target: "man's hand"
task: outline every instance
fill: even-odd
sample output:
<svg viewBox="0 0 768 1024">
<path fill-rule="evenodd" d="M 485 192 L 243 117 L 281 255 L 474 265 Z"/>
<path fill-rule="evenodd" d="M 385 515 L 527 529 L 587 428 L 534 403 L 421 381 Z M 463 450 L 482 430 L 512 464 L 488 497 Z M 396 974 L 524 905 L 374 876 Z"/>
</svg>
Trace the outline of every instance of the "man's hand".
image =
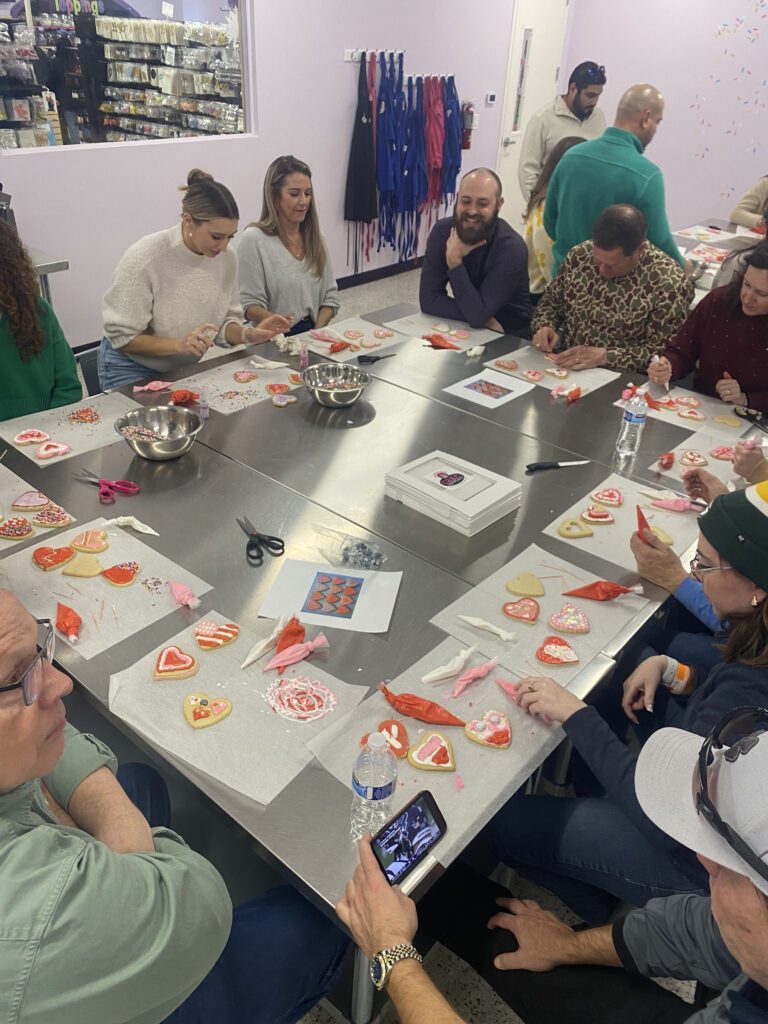
<svg viewBox="0 0 768 1024">
<path fill-rule="evenodd" d="M 710 504 L 718 495 L 728 493 L 727 485 L 709 471 L 694 467 L 690 467 L 682 473 L 682 482 L 690 499 L 701 499 Z"/>
<path fill-rule="evenodd" d="M 470 245 L 461 241 L 455 228 L 452 228 L 447 241 L 445 253 L 448 270 L 453 269 L 460 265 L 469 253 L 476 249 L 485 245 L 487 241 L 483 240 L 474 244 Z"/>
<path fill-rule="evenodd" d="M 552 679 L 547 677 L 529 677 L 522 680 L 518 687 L 517 702 L 523 709 L 532 714 L 559 723 L 565 722 L 575 712 L 586 706 L 584 702 Z"/>
<path fill-rule="evenodd" d="M 606 348 L 598 346 L 575 346 L 551 357 L 561 368 L 575 371 L 608 365 L 608 354 Z"/>
<path fill-rule="evenodd" d="M 718 395 L 721 400 L 730 404 L 745 406 L 748 404 L 748 400 L 737 380 L 734 380 L 729 373 L 725 371 L 722 378 L 716 382 L 716 390 Z"/>
<path fill-rule="evenodd" d="M 655 693 L 661 682 L 662 675 L 667 663 L 666 656 L 658 655 L 646 659 L 634 670 L 624 683 L 623 689 L 622 708 L 627 717 L 634 723 L 638 724 L 636 712 L 643 709 L 652 712 Z"/>
<path fill-rule="evenodd" d="M 551 353 L 559 343 L 560 336 L 551 325 L 544 325 L 536 331 L 532 339 L 532 347 L 546 353 Z"/>
<path fill-rule="evenodd" d="M 650 382 L 659 385 L 665 385 L 670 382 L 672 375 L 672 366 L 670 362 L 666 357 L 662 356 L 658 360 L 654 360 L 649 363 L 647 370 L 647 374 Z"/>
<path fill-rule="evenodd" d="M 633 533 L 630 539 L 630 547 L 636 561 L 638 573 L 645 579 L 673 593 L 688 575 L 681 562 L 668 545 L 663 543 L 651 530 L 643 530 L 642 538 L 638 532 Z"/>
<path fill-rule="evenodd" d="M 733 461 L 734 471 L 739 475 L 749 480 L 754 472 L 764 461 L 763 450 L 761 446 L 753 447 L 740 442 L 736 446 Z"/>
<path fill-rule="evenodd" d="M 411 943 L 416 932 L 418 923 L 415 905 L 397 886 L 391 886 L 371 851 L 371 837 L 368 833 L 358 844 L 360 863 L 346 888 L 344 896 L 336 905 L 336 911 L 340 919 L 349 929 L 359 947 L 369 957 L 385 948 L 404 943 Z"/>
<path fill-rule="evenodd" d="M 502 928 L 514 934 L 520 948 L 516 952 L 502 953 L 494 959 L 494 966 L 501 970 L 527 970 L 537 972 L 547 972 L 558 966 L 569 962 L 574 932 L 552 913 L 544 910 L 533 901 L 510 898 L 497 898 L 496 903 L 508 912 L 497 912 L 486 924 L 489 929 Z"/>
</svg>

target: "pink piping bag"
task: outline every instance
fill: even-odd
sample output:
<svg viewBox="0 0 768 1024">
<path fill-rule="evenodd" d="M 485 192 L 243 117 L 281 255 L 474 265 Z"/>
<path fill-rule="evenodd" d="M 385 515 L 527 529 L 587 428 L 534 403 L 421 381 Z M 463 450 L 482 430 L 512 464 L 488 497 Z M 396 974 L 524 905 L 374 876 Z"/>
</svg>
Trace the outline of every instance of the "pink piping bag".
<svg viewBox="0 0 768 1024">
<path fill-rule="evenodd" d="M 174 387 L 174 383 L 160 380 L 154 380 L 145 385 L 138 385 L 133 387 L 133 393 L 163 391 Z"/>
<path fill-rule="evenodd" d="M 493 659 L 472 668 L 468 669 L 459 676 L 454 685 L 452 696 L 455 698 L 461 695 L 467 687 L 474 682 L 487 676 L 498 664 L 498 659 Z"/>
<path fill-rule="evenodd" d="M 186 586 L 172 581 L 168 581 L 168 585 L 175 602 L 181 606 L 186 606 L 191 609 L 195 609 L 199 607 L 200 601 L 190 588 Z"/>
<path fill-rule="evenodd" d="M 315 651 L 329 649 L 329 644 L 324 634 L 320 633 L 313 640 L 295 644 L 284 649 L 274 656 L 264 668 L 265 672 L 279 667 L 282 669 L 288 666 L 302 661 Z"/>
</svg>

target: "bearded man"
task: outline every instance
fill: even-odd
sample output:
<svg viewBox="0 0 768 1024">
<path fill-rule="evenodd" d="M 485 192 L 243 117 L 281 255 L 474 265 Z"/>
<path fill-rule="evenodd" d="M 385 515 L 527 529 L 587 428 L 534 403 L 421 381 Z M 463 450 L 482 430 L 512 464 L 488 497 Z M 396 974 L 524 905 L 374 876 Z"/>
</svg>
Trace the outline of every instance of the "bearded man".
<svg viewBox="0 0 768 1024">
<path fill-rule="evenodd" d="M 485 328 L 529 338 L 531 308 L 527 263 L 528 255 L 524 239 L 499 215 L 503 202 L 501 180 L 488 167 L 469 171 L 461 180 L 453 216 L 437 221 L 429 236 L 420 279 L 420 305 L 422 312 L 435 317 L 464 321 L 474 328 Z M 448 294 L 447 285 L 451 286 L 452 296 Z"/>
</svg>

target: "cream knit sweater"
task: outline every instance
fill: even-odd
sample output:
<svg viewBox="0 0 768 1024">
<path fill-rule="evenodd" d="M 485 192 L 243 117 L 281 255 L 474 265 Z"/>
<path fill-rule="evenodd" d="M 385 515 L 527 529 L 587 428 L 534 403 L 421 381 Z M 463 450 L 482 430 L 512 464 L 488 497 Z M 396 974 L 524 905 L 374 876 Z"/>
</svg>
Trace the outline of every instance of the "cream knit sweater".
<svg viewBox="0 0 768 1024">
<path fill-rule="evenodd" d="M 142 333 L 160 337 L 183 338 L 204 321 L 221 327 L 215 343 L 227 346 L 223 336 L 227 323 L 243 323 L 238 287 L 238 265 L 236 253 L 232 249 L 213 258 L 195 254 L 183 243 L 180 224 L 173 227 L 141 238 L 126 251 L 117 266 L 111 286 L 103 298 L 102 309 L 105 336 L 116 351 Z M 172 370 L 195 361 L 187 354 L 180 356 L 155 356 L 143 354 L 132 358 L 154 370 Z"/>
</svg>

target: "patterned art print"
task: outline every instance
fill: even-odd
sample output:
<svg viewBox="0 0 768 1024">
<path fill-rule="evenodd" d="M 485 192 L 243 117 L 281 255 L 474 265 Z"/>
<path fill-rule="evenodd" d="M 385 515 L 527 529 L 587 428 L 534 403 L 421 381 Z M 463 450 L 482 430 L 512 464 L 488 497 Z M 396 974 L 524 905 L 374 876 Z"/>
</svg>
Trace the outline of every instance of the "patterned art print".
<svg viewBox="0 0 768 1024">
<path fill-rule="evenodd" d="M 474 391 L 489 398 L 500 399 L 510 394 L 512 390 L 482 378 L 465 385 L 467 389 Z"/>
<path fill-rule="evenodd" d="M 317 573 L 302 607 L 302 612 L 310 612 L 314 614 L 331 616 L 336 619 L 351 619 L 362 590 L 364 578 L 321 573 Z"/>
</svg>

